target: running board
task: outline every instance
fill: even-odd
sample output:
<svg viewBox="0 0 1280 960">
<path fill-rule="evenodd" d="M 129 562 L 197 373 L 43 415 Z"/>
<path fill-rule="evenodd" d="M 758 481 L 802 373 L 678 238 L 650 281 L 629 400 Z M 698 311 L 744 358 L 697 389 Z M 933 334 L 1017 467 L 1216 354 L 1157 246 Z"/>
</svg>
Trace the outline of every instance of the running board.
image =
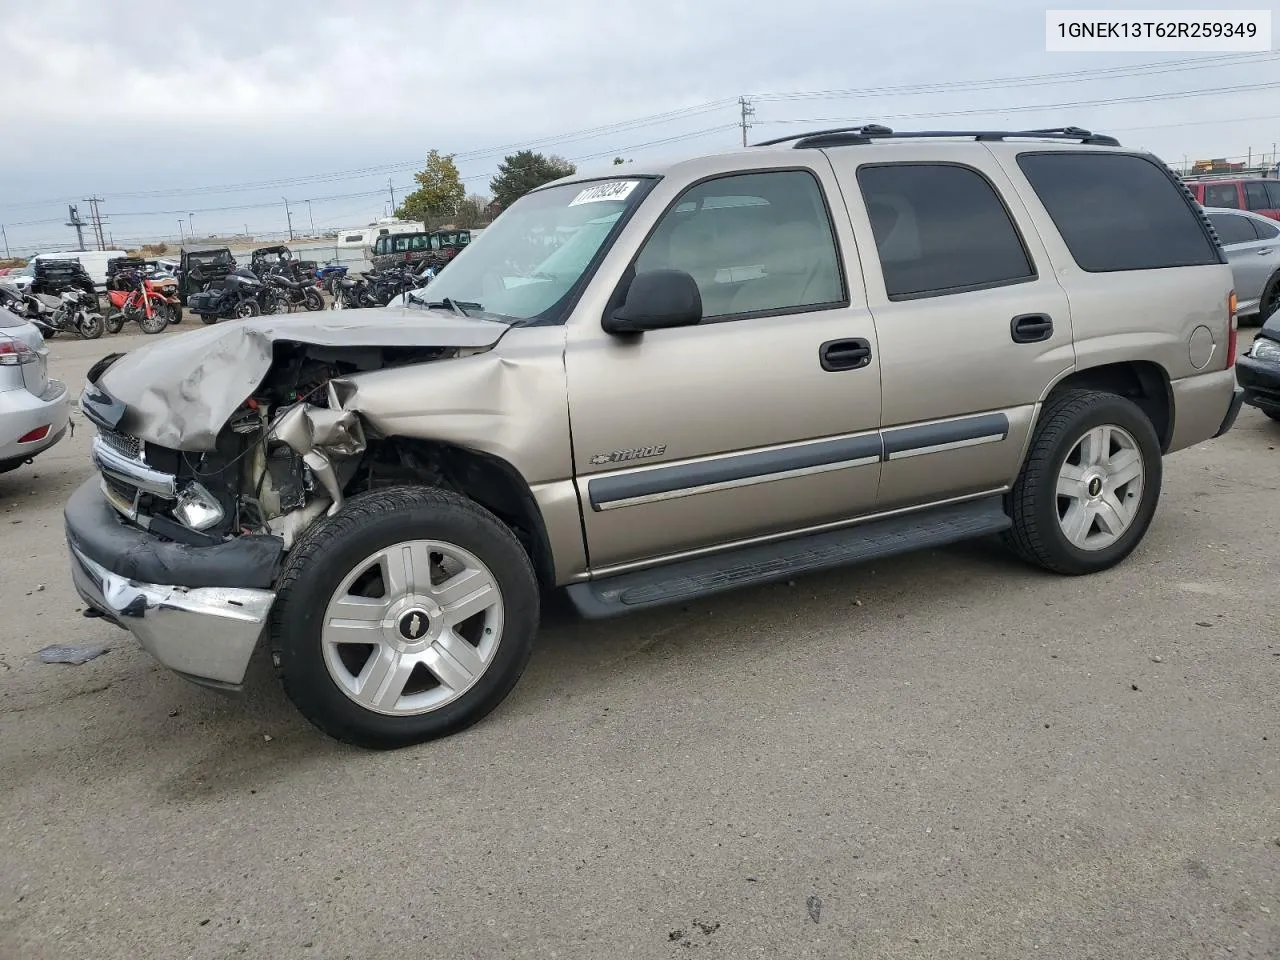
<svg viewBox="0 0 1280 960">
<path fill-rule="evenodd" d="M 568 585 L 568 595 L 582 617 L 595 619 L 695 599 L 743 587 L 779 581 L 814 572 L 1002 532 L 1012 526 L 998 495 L 977 501 L 938 507 L 834 530 L 744 547 L 725 553 L 694 558 L 654 568 Z"/>
</svg>

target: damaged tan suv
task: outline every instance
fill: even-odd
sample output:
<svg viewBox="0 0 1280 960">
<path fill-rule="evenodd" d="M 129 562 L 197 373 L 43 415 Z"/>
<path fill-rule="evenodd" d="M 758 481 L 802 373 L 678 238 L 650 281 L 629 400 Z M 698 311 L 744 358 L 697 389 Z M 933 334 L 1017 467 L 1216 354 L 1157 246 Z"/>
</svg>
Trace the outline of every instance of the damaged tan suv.
<svg viewBox="0 0 1280 960">
<path fill-rule="evenodd" d="M 75 493 L 64 512 L 74 581 L 93 613 L 129 630 L 159 661 L 201 684 L 237 688 L 257 644 L 266 643 L 289 698 L 331 736 L 375 748 L 405 745 L 459 730 L 490 712 L 516 684 L 535 641 L 542 591 L 561 586 L 584 616 L 604 617 L 966 538 L 998 534 L 1026 561 L 1072 576 L 1117 565 L 1144 537 L 1160 496 L 1163 455 L 1225 433 L 1238 413 L 1232 274 L 1212 229 L 1183 187 L 1159 160 L 1083 130 L 905 134 L 872 126 L 811 134 L 608 179 L 566 178 L 529 193 L 510 208 L 426 288 L 385 309 L 219 323 L 98 362 L 80 404 L 98 430 L 92 452 L 99 474 Z"/>
</svg>

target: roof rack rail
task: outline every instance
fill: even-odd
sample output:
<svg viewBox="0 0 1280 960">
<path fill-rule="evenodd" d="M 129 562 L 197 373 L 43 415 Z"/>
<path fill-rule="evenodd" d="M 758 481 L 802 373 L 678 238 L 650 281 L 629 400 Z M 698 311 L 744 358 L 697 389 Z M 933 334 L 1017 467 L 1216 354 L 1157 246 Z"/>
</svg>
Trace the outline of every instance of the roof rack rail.
<svg viewBox="0 0 1280 960">
<path fill-rule="evenodd" d="M 863 144 L 882 139 L 939 138 L 972 138 L 977 141 L 999 141 L 1012 138 L 1070 140 L 1092 145 L 1109 146 L 1121 146 L 1117 138 L 1076 127 L 1011 131 L 982 130 L 976 131 L 895 131 L 880 124 L 865 124 L 858 126 L 833 128 L 780 137 L 758 143 L 754 146 L 772 146 L 794 141 L 793 148 L 798 149 Z"/>
</svg>

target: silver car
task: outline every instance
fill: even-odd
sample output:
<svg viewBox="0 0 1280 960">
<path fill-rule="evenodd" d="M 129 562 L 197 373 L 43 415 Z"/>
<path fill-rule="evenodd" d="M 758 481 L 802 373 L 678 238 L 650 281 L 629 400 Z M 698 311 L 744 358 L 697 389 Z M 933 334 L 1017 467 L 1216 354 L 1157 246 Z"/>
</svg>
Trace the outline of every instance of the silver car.
<svg viewBox="0 0 1280 960">
<path fill-rule="evenodd" d="M 47 350 L 42 335 L 35 326 L 7 310 L 0 309 L 0 474 L 14 470 L 57 443 L 67 431 L 69 416 L 69 393 L 65 384 L 47 377 Z"/>
<path fill-rule="evenodd" d="M 1226 251 L 1233 274 L 1240 320 L 1261 324 L 1280 307 L 1280 223 L 1255 213 L 1229 208 L 1206 208 L 1206 212 Z"/>
</svg>

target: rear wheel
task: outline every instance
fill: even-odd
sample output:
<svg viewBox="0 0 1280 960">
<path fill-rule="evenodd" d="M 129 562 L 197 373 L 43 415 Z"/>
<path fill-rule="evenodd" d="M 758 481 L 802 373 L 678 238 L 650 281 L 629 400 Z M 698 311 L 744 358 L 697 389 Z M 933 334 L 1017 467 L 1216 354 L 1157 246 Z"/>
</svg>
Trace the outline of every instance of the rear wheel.
<svg viewBox="0 0 1280 960">
<path fill-rule="evenodd" d="M 290 552 L 272 615 L 272 655 L 287 695 L 311 722 L 333 737 L 365 747 L 385 749 L 409 745 L 459 731 L 483 718 L 509 694 L 527 664 L 539 618 L 539 595 L 530 559 L 512 531 L 491 513 L 459 494 L 434 488 L 397 487 L 356 497 L 336 516 L 313 527 Z"/>
<path fill-rule="evenodd" d="M 216 323 L 218 318 L 216 316 L 207 314 L 198 314 L 202 322 L 207 325 L 211 325 Z"/>
<path fill-rule="evenodd" d="M 105 325 L 107 332 L 114 335 L 120 333 L 123 328 L 125 320 L 121 314 L 117 313 L 105 319 Z"/>
<path fill-rule="evenodd" d="M 1080 575 L 1105 570 L 1121 562 L 1140 543 L 1155 513 L 1162 480 L 1161 448 L 1153 426 L 1142 410 L 1129 400 L 1110 393 L 1084 390 L 1064 390 L 1045 403 L 1026 461 L 1006 501 L 1013 525 L 1005 540 L 1024 560 L 1061 574 Z"/>
</svg>

